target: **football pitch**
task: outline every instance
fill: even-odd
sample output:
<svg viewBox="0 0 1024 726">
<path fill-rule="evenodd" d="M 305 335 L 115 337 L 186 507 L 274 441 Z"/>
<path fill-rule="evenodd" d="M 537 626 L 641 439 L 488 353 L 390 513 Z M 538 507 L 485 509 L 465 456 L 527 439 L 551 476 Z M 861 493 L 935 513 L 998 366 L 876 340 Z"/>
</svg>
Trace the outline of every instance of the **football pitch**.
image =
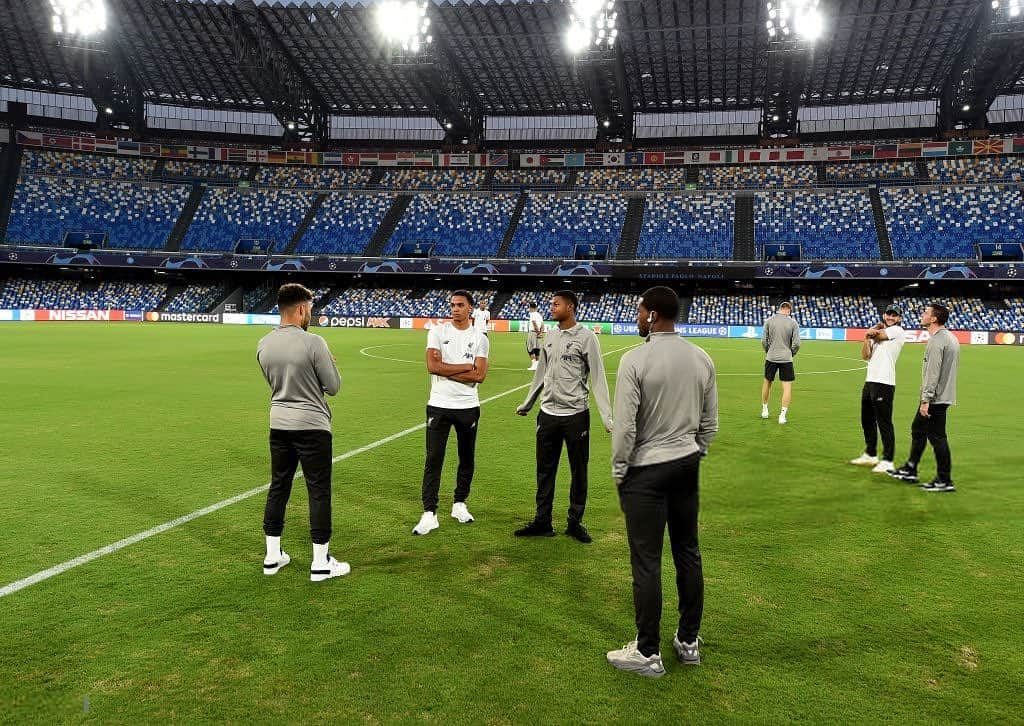
<svg viewBox="0 0 1024 726">
<path fill-rule="evenodd" d="M 522 335 L 492 334 L 491 371 L 484 385 L 476 473 L 469 507 L 478 521 L 462 526 L 449 517 L 455 460 L 453 435 L 443 480 L 439 530 L 421 538 L 409 534 L 419 517 L 424 438 L 422 424 L 429 383 L 423 362 L 426 332 L 319 329 L 338 359 L 344 387 L 334 400 L 334 456 L 355 452 L 335 465 L 332 552 L 352 564 L 352 575 L 320 584 L 309 583 L 310 544 L 304 483 L 296 481 L 282 542 L 293 563 L 274 577 L 263 577 L 262 491 L 0 598 L 0 722 L 486 723 L 1021 722 L 1024 706 L 1022 454 L 1024 394 L 1022 349 L 963 346 L 957 406 L 948 417 L 956 494 L 930 494 L 844 463 L 862 451 L 858 406 L 865 368 L 853 343 L 805 343 L 788 426 L 758 418 L 762 352 L 756 340 L 694 340 L 713 356 L 719 372 L 721 430 L 701 471 L 701 539 L 706 579 L 703 666 L 684 669 L 670 656 L 675 611 L 673 573 L 666 553 L 663 652 L 668 674 L 656 681 L 611 669 L 603 655 L 634 637 L 630 572 L 623 520 L 609 472 L 609 435 L 594 427 L 587 524 L 595 540 L 589 547 L 566 537 L 519 541 L 511 533 L 534 513 L 534 423 L 513 414 L 530 380 Z M 268 329 L 221 326 L 43 323 L 0 326 L 0 371 L 4 384 L 0 468 L 0 588 L 267 483 L 268 390 L 255 361 L 255 343 Z M 896 399 L 897 465 L 907 454 L 924 346 L 906 345 L 899 362 Z M 611 382 L 623 350 L 640 339 L 602 337 Z M 556 526 L 564 521 L 569 476 L 564 457 L 556 493 Z M 935 474 L 930 450 L 922 463 L 922 477 Z"/>
</svg>

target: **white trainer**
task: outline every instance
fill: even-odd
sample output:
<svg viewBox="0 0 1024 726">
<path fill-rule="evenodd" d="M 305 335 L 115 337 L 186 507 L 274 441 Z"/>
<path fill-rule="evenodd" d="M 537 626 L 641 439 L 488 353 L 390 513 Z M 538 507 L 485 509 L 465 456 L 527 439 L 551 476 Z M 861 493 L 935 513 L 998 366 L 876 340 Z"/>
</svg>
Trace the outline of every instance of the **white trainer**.
<svg viewBox="0 0 1024 726">
<path fill-rule="evenodd" d="M 892 471 L 896 471 L 893 462 L 884 460 L 879 460 L 876 466 L 872 469 L 872 473 L 887 474 Z"/>
<path fill-rule="evenodd" d="M 473 522 L 474 518 L 464 502 L 457 502 L 453 504 L 451 512 L 451 517 L 457 519 L 459 522 L 464 524 Z"/>
<path fill-rule="evenodd" d="M 439 523 L 435 512 L 425 511 L 421 517 L 417 525 L 413 528 L 412 533 L 415 535 L 425 535 L 434 530 L 439 528 Z"/>
<path fill-rule="evenodd" d="M 313 582 L 318 582 L 337 577 L 344 576 L 350 573 L 351 569 L 349 563 L 336 560 L 332 555 L 328 554 L 326 564 L 322 565 L 312 565 L 310 571 L 310 580 Z"/>
<path fill-rule="evenodd" d="M 858 466 L 874 466 L 880 463 L 877 456 L 870 456 L 863 452 L 860 456 L 849 461 L 850 464 Z"/>
<path fill-rule="evenodd" d="M 286 566 L 290 563 L 290 556 L 282 550 L 280 556 L 276 562 L 267 562 L 265 558 L 263 565 L 263 571 L 264 575 L 271 576 L 276 574 L 282 568 Z"/>
<path fill-rule="evenodd" d="M 788 420 L 785 414 L 780 414 L 778 418 L 778 423 L 782 425 L 787 424 Z"/>
<path fill-rule="evenodd" d="M 606 656 L 609 663 L 618 669 L 635 673 L 642 676 L 653 678 L 658 678 L 665 674 L 665 670 L 660 653 L 649 656 L 642 655 L 637 648 L 637 640 L 626 644 L 622 649 L 609 651 Z"/>
<path fill-rule="evenodd" d="M 761 418 L 766 420 L 770 417 L 770 413 L 767 407 L 763 407 L 761 413 Z"/>
</svg>

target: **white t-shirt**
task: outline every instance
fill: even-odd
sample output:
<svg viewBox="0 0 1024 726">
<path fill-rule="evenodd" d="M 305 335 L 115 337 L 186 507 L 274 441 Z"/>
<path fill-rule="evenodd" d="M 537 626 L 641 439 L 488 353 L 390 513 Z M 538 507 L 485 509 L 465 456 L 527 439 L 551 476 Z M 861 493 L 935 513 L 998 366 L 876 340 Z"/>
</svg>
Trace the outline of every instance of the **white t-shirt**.
<svg viewBox="0 0 1024 726">
<path fill-rule="evenodd" d="M 453 365 L 474 363 L 475 358 L 489 358 L 489 339 L 472 325 L 465 330 L 458 330 L 450 321 L 430 329 L 426 349 L 435 349 L 441 352 L 442 362 Z M 452 409 L 466 409 L 478 407 L 480 403 L 476 384 L 466 384 L 440 376 L 431 375 L 431 391 L 428 405 L 439 408 Z"/>
<path fill-rule="evenodd" d="M 905 331 L 899 324 L 884 329 L 888 339 L 872 343 L 873 352 L 868 363 L 866 381 L 896 386 L 896 363 L 905 342 Z"/>
<path fill-rule="evenodd" d="M 488 333 L 488 324 L 491 316 L 489 310 L 477 309 L 472 312 L 472 317 L 474 321 L 474 326 L 480 333 Z"/>
<path fill-rule="evenodd" d="M 529 315 L 529 325 L 527 331 L 529 333 L 534 333 L 538 328 L 543 334 L 544 328 L 542 315 L 538 312 L 531 312 Z"/>
</svg>

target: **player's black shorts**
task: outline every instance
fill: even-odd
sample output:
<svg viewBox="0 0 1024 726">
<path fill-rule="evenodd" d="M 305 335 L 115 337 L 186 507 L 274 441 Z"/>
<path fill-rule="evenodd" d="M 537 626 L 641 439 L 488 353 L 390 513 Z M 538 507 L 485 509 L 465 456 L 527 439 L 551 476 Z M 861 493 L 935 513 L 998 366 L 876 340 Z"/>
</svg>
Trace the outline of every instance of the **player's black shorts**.
<svg viewBox="0 0 1024 726">
<path fill-rule="evenodd" d="M 783 363 L 777 363 L 766 360 L 765 365 L 764 376 L 766 380 L 774 381 L 777 373 L 781 381 L 786 382 L 791 382 L 795 380 L 795 371 L 793 362 Z"/>
</svg>

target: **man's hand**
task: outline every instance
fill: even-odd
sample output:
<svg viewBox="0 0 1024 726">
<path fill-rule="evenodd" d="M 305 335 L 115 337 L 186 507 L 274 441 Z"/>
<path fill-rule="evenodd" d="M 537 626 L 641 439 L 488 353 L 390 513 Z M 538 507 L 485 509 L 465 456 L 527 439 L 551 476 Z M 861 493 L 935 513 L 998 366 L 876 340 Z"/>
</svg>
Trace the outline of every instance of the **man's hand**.
<svg viewBox="0 0 1024 726">
<path fill-rule="evenodd" d="M 526 408 L 527 407 L 521 405 L 521 406 L 517 407 L 516 412 L 517 415 L 522 416 L 526 416 L 530 410 Z"/>
<path fill-rule="evenodd" d="M 919 410 L 921 416 L 926 417 L 930 417 L 929 410 L 929 402 L 921 402 Z"/>
</svg>

